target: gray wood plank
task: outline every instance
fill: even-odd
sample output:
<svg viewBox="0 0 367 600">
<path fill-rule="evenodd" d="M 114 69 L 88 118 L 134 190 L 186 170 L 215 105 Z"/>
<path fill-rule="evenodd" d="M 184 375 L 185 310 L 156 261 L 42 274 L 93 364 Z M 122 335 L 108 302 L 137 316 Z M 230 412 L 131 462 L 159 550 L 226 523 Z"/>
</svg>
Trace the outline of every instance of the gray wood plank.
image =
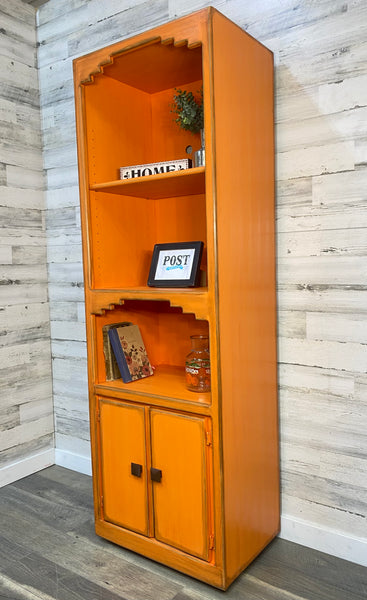
<svg viewBox="0 0 367 600">
<path fill-rule="evenodd" d="M 264 550 L 260 558 L 247 568 L 247 573 L 278 587 L 290 593 L 298 595 L 308 600 L 359 600 L 365 599 L 367 594 L 367 569 L 363 567 L 286 541 L 277 539 L 268 548 Z"/>
</svg>

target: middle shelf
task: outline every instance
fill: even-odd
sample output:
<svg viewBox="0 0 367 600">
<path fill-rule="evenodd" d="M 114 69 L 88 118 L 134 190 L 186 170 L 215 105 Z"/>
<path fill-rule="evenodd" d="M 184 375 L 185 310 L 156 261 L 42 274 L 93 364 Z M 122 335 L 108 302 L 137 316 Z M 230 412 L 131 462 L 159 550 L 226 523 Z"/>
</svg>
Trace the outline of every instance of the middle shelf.
<svg viewBox="0 0 367 600">
<path fill-rule="evenodd" d="M 129 383 L 125 383 L 120 379 L 100 383 L 95 386 L 95 390 L 97 394 L 104 395 L 115 396 L 121 399 L 136 399 L 136 397 L 147 397 L 150 404 L 152 403 L 161 405 L 163 401 L 181 401 L 210 406 L 211 400 L 211 392 L 192 392 L 185 387 L 185 377 L 184 368 L 172 365 L 158 365 L 154 370 L 154 375 Z"/>
</svg>

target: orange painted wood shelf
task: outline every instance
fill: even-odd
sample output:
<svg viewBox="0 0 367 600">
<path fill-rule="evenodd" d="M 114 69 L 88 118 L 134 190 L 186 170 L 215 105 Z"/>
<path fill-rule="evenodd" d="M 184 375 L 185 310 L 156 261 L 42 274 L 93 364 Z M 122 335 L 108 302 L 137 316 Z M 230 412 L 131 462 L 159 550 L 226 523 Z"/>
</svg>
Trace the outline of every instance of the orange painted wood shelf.
<svg viewBox="0 0 367 600">
<path fill-rule="evenodd" d="M 275 278 L 273 70 L 273 57 L 270 51 L 213 8 L 207 8 L 74 60 L 74 70 L 88 359 L 89 400 L 95 522 L 96 532 L 109 540 L 224 590 L 279 532 L 279 482 Z M 119 167 L 183 159 L 189 145 L 194 153 L 201 148 L 201 136 L 179 128 L 171 112 L 175 89 L 182 89 L 204 99 L 205 167 L 118 181 Z M 200 266 L 202 287 L 156 288 L 147 286 L 154 244 L 202 241 L 204 249 Z M 108 326 L 123 322 L 138 324 L 155 375 L 129 383 L 112 378 L 107 332 Z M 184 369 L 192 335 L 208 335 L 210 348 L 211 391 L 197 394 L 186 389 Z"/>
<path fill-rule="evenodd" d="M 91 185 L 90 189 L 97 192 L 107 192 L 113 194 L 154 199 L 186 196 L 196 194 L 203 194 L 205 191 L 205 167 L 198 167 L 170 173 L 153 175 L 149 176 L 126 180 L 119 180 L 110 182 Z"/>
<path fill-rule="evenodd" d="M 168 365 L 160 365 L 154 368 L 154 375 L 131 383 L 125 383 L 120 379 L 96 384 L 96 391 L 100 394 L 107 394 L 112 391 L 118 392 L 123 398 L 128 399 L 135 395 L 143 397 L 151 397 L 164 399 L 177 400 L 194 403 L 199 403 L 205 405 L 209 405 L 211 401 L 211 396 L 210 392 L 202 393 L 198 393 L 187 390 L 185 384 L 184 367 Z"/>
</svg>

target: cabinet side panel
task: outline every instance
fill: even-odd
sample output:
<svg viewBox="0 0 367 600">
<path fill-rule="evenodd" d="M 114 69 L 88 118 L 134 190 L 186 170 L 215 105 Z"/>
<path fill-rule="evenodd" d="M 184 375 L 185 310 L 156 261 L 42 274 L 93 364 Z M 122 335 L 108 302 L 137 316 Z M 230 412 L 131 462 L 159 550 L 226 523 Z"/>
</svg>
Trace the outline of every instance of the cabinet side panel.
<svg viewBox="0 0 367 600">
<path fill-rule="evenodd" d="M 216 166 L 219 325 L 221 368 L 223 456 L 226 564 L 227 578 L 232 579 L 255 557 L 279 529 L 278 417 L 277 412 L 274 205 L 273 78 L 272 53 L 218 13 L 213 13 L 213 66 L 215 129 L 214 147 Z"/>
</svg>

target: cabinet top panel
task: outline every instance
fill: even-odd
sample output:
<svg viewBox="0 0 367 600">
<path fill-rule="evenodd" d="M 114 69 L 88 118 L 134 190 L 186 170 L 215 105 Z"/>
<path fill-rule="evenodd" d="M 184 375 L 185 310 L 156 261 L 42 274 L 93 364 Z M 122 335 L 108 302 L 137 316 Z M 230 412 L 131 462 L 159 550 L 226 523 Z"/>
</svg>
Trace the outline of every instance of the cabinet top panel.
<svg viewBox="0 0 367 600">
<path fill-rule="evenodd" d="M 208 43 L 209 36 L 208 27 L 215 9 L 209 7 L 165 24 L 153 29 L 74 60 L 74 76 L 76 84 L 82 84 L 93 83 L 94 77 L 103 74 L 122 81 L 127 84 L 151 93 L 178 85 L 183 85 L 186 81 L 182 77 L 183 71 L 187 73 L 187 82 L 197 80 L 201 78 L 201 51 L 200 46 Z M 180 74 L 177 82 L 177 73 Z"/>
</svg>

